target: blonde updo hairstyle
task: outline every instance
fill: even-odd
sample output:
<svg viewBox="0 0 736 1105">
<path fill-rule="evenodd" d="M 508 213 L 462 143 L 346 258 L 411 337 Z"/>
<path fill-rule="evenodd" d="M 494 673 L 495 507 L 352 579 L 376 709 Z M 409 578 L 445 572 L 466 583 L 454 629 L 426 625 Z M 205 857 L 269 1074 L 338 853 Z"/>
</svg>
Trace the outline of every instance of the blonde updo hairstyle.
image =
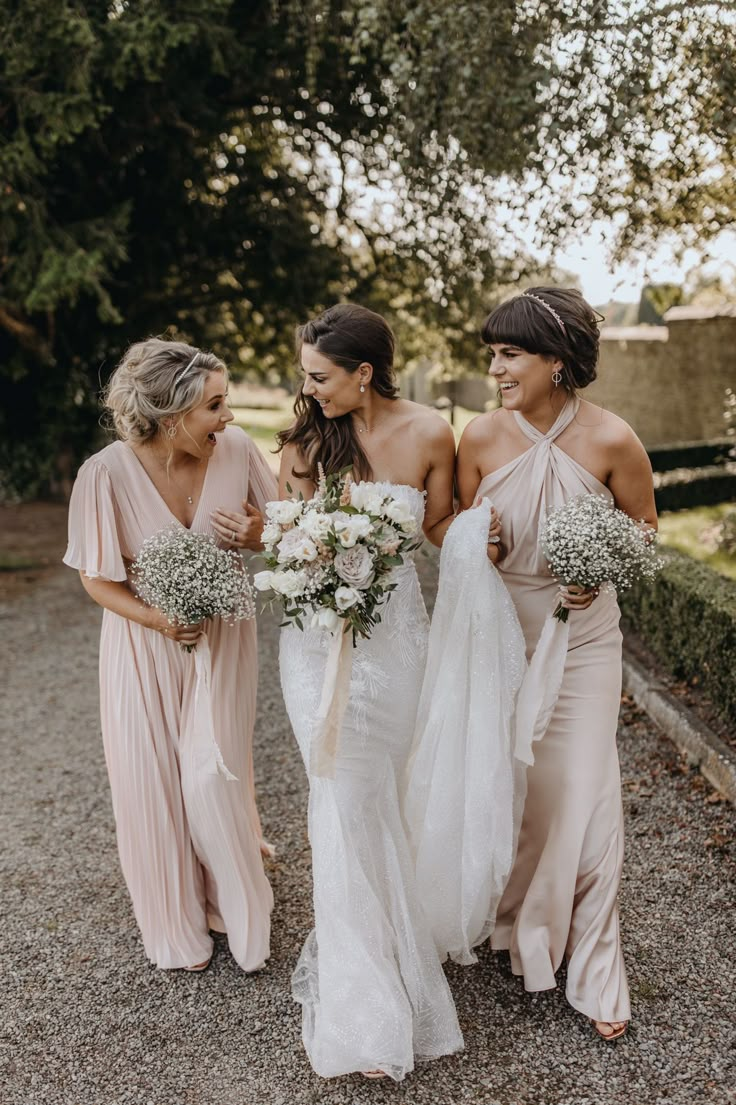
<svg viewBox="0 0 736 1105">
<path fill-rule="evenodd" d="M 166 432 L 166 423 L 176 424 L 201 401 L 207 376 L 214 371 L 223 372 L 227 381 L 227 368 L 213 353 L 201 351 L 187 343 L 150 338 L 129 347 L 110 379 L 104 393 L 104 403 L 111 416 L 118 438 L 136 445 L 152 441 L 158 434 Z"/>
</svg>

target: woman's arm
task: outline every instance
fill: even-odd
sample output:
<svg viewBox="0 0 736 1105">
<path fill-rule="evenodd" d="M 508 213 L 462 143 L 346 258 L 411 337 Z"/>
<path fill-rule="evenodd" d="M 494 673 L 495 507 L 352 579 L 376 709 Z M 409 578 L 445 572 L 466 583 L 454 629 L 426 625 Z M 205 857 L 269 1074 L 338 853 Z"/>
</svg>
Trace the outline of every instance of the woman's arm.
<svg viewBox="0 0 736 1105">
<path fill-rule="evenodd" d="M 316 484 L 311 480 L 304 477 L 299 477 L 294 474 L 295 467 L 302 470 L 307 466 L 296 445 L 289 443 L 284 446 L 282 452 L 279 476 L 279 495 L 280 499 L 297 498 L 300 492 L 305 499 L 312 499 L 316 490 Z"/>
<path fill-rule="evenodd" d="M 642 521 L 656 531 L 658 523 L 655 501 L 651 463 L 644 447 L 632 429 L 621 420 L 617 420 L 616 432 L 609 450 L 611 461 L 610 475 L 607 484 L 614 497 L 615 505 L 637 522 Z"/>
<path fill-rule="evenodd" d="M 164 613 L 158 608 L 149 606 L 134 594 L 125 583 L 106 580 L 99 577 L 91 578 L 80 570 L 80 576 L 83 587 L 96 603 L 106 609 L 182 644 L 195 644 L 202 631 L 200 623 L 189 626 L 170 624 Z"/>
<path fill-rule="evenodd" d="M 429 430 L 425 438 L 430 460 L 430 466 L 425 479 L 426 498 L 423 531 L 428 540 L 436 546 L 441 546 L 446 532 L 455 517 L 453 495 L 453 486 L 455 455 L 454 435 L 450 426 L 442 419 L 436 418 L 429 421 Z"/>
<path fill-rule="evenodd" d="M 487 440 L 489 429 L 489 419 L 482 415 L 469 423 L 462 435 L 459 445 L 456 466 L 456 477 L 460 512 L 469 509 L 475 504 L 477 493 L 482 477 L 479 458 L 480 449 L 487 446 Z M 492 512 L 487 554 L 492 563 L 497 563 L 506 552 L 500 540 L 492 540 L 501 536 L 501 521 L 494 506 Z"/>
</svg>

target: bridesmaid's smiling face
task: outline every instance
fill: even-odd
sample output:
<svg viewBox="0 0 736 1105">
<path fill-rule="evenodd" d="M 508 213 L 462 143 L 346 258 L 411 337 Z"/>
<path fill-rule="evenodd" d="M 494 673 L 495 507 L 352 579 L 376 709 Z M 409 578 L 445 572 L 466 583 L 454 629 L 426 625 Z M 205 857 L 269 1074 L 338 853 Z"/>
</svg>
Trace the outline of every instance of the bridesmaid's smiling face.
<svg viewBox="0 0 736 1105">
<path fill-rule="evenodd" d="M 367 363 L 359 365 L 356 371 L 350 373 L 319 352 L 312 346 L 306 343 L 301 346 L 301 364 L 304 375 L 302 390 L 303 395 L 314 400 L 326 418 L 335 418 L 349 413 L 361 407 L 361 383 L 367 388 L 370 382 L 371 368 Z"/>
<path fill-rule="evenodd" d="M 518 346 L 499 342 L 488 347 L 491 357 L 489 374 L 499 389 L 499 397 L 504 408 L 524 412 L 535 408 L 544 402 L 548 401 L 556 389 L 551 375 L 562 368 L 562 363 L 557 358 L 529 352 Z"/>
<path fill-rule="evenodd" d="M 216 434 L 221 433 L 234 416 L 227 403 L 227 386 L 225 376 L 222 372 L 215 371 L 208 373 L 200 403 L 185 415 L 177 427 L 177 431 L 173 441 L 174 447 L 199 458 L 208 458 L 213 455 L 217 442 Z"/>
</svg>

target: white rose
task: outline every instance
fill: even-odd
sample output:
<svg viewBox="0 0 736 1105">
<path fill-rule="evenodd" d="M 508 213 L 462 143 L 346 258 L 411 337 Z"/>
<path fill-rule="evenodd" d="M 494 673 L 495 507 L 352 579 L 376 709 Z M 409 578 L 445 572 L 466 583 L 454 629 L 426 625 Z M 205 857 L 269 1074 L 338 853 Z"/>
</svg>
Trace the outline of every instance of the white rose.
<svg viewBox="0 0 736 1105">
<path fill-rule="evenodd" d="M 312 627 L 324 628 L 332 632 L 336 630 L 340 622 L 339 616 L 335 610 L 327 607 L 322 607 L 312 615 Z"/>
<path fill-rule="evenodd" d="M 360 538 L 367 537 L 372 532 L 372 524 L 369 518 L 363 515 L 351 515 L 336 511 L 332 516 L 333 524 L 339 540 L 343 548 L 352 548 Z"/>
<path fill-rule="evenodd" d="M 284 500 L 280 501 L 273 501 L 266 504 L 266 514 L 269 520 L 282 525 L 288 525 L 294 522 L 301 515 L 303 508 L 303 502 L 298 500 Z"/>
<path fill-rule="evenodd" d="M 357 509 L 361 510 L 373 515 L 380 515 L 385 497 L 385 496 L 376 490 L 374 486 L 369 483 L 363 482 L 351 485 L 351 505 Z"/>
<path fill-rule="evenodd" d="M 335 600 L 338 610 L 344 611 L 352 607 L 359 601 L 360 597 L 359 591 L 352 587 L 346 586 L 341 586 L 336 589 L 335 594 Z"/>
<path fill-rule="evenodd" d="M 273 522 L 269 522 L 263 527 L 262 538 L 263 545 L 272 545 L 276 543 L 281 536 L 281 527 Z"/>
<path fill-rule="evenodd" d="M 372 584 L 375 575 L 373 558 L 369 550 L 364 546 L 356 546 L 356 547 L 338 550 L 335 555 L 334 564 L 338 576 L 349 586 L 362 590 L 367 588 Z"/>
<path fill-rule="evenodd" d="M 404 529 L 406 524 L 414 519 L 411 509 L 404 500 L 394 499 L 383 508 L 383 514 L 393 522 L 399 525 Z"/>
<path fill-rule="evenodd" d="M 278 560 L 280 564 L 293 560 L 312 562 L 317 558 L 318 551 L 314 543 L 309 536 L 302 532 L 301 527 L 296 527 L 285 533 L 278 545 Z"/>
<path fill-rule="evenodd" d="M 271 589 L 287 598 L 293 598 L 299 595 L 303 591 L 306 581 L 305 573 L 301 571 L 289 570 L 286 570 L 272 573 Z"/>
<path fill-rule="evenodd" d="M 306 512 L 300 521 L 298 528 L 302 530 L 312 539 L 318 541 L 322 541 L 332 533 L 332 525 L 331 516 L 327 515 L 315 510 L 311 510 Z"/>
<path fill-rule="evenodd" d="M 253 583 L 257 590 L 262 591 L 266 591 L 272 589 L 273 572 L 264 570 L 255 574 L 253 577 Z"/>
</svg>

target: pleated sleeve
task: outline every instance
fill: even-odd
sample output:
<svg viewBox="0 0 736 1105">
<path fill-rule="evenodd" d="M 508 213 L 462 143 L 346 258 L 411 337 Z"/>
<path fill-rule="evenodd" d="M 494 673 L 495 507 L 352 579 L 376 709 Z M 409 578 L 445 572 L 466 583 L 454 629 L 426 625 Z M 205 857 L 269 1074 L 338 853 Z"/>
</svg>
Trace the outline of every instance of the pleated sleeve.
<svg viewBox="0 0 736 1105">
<path fill-rule="evenodd" d="M 249 457 L 248 500 L 263 513 L 267 502 L 278 500 L 278 483 L 265 458 L 255 443 L 248 437 Z"/>
<path fill-rule="evenodd" d="M 120 546 L 115 510 L 112 482 L 107 467 L 93 456 L 80 469 L 71 494 L 68 522 L 68 546 L 63 560 L 68 566 L 84 572 L 88 577 L 123 582 L 128 578 Z"/>
</svg>

